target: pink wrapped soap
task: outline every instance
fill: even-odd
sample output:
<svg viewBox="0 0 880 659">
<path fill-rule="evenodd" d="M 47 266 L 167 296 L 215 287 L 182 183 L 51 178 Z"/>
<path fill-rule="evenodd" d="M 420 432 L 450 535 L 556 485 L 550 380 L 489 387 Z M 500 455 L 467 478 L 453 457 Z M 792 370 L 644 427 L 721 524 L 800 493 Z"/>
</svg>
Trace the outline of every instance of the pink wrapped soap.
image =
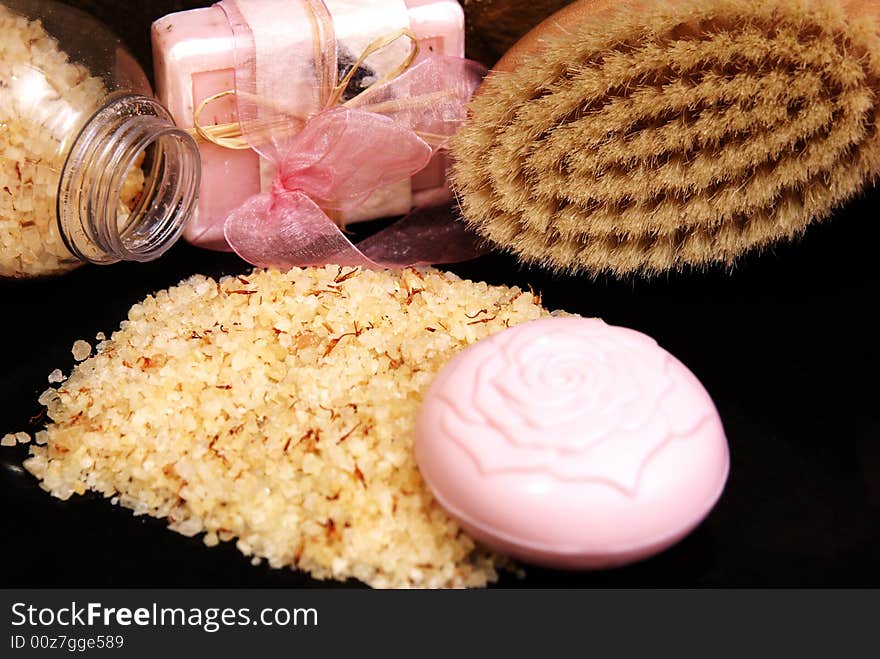
<svg viewBox="0 0 880 659">
<path fill-rule="evenodd" d="M 606 568 L 639 560 L 669 547 L 690 532 L 708 513 L 722 493 L 729 469 L 728 447 L 721 422 L 712 400 L 696 377 L 680 362 L 646 335 L 594 319 L 559 317 L 530 322 L 497 334 L 462 351 L 440 372 L 426 396 L 417 421 L 415 453 L 422 474 L 438 501 L 474 538 L 495 549 L 528 562 L 570 569 Z"/>
<path fill-rule="evenodd" d="M 197 108 L 205 100 L 235 88 L 235 38 L 223 8 L 216 4 L 165 16 L 151 26 L 157 93 L 181 127 L 193 127 Z M 333 19 L 334 36 L 338 41 L 340 64 L 353 63 L 372 41 L 402 28 L 410 29 L 419 42 L 419 61 L 432 54 L 464 57 L 464 12 L 456 0 L 322 0 Z M 184 232 L 185 239 L 207 248 L 228 249 L 221 220 L 251 196 L 270 189 L 276 173 L 274 166 L 251 149 L 233 150 L 200 141 L 202 165 L 201 193 L 197 210 Z M 448 198 L 444 155 L 438 154 L 427 167 L 409 179 L 377 190 L 364 203 L 339 213 L 339 220 L 344 224 L 405 214 L 414 206 L 430 206 Z M 259 34 L 263 38 L 284 38 L 312 59 L 315 46 L 306 37 L 311 29 L 295 22 L 297 3 L 277 2 L 281 12 L 274 27 L 277 34 Z M 409 42 L 404 40 L 374 55 L 363 65 L 357 79 L 363 85 L 382 77 L 399 64 L 409 50 Z M 230 95 L 212 102 L 202 121 L 207 124 L 238 122 L 235 103 Z M 315 94 L 291 71 L 291 83 L 305 102 Z M 240 0 L 240 5 L 266 5 L 268 1 Z"/>
</svg>

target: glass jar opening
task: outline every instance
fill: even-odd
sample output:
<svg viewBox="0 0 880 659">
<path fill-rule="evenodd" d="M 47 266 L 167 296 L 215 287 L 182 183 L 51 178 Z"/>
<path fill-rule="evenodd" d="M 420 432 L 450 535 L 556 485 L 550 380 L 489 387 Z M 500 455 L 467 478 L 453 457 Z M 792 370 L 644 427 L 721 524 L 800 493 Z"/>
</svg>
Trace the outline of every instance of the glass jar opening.
<svg viewBox="0 0 880 659">
<path fill-rule="evenodd" d="M 58 221 L 68 249 L 78 258 L 95 263 L 110 263 L 121 260 L 148 261 L 157 258 L 174 244 L 196 205 L 200 175 L 200 160 L 196 143 L 186 132 L 176 128 L 165 110 L 152 99 L 135 96 L 122 96 L 111 100 L 86 124 L 73 146 L 62 173 L 58 198 Z"/>
</svg>

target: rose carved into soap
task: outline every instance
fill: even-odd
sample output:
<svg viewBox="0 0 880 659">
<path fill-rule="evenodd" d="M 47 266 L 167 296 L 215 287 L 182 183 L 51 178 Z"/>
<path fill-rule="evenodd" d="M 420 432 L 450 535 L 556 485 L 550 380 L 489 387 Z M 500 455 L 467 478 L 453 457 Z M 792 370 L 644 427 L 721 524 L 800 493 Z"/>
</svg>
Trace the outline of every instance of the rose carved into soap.
<svg viewBox="0 0 880 659">
<path fill-rule="evenodd" d="M 705 516 L 720 494 L 728 469 L 727 445 L 716 409 L 702 385 L 680 362 L 645 335 L 593 319 L 560 317 L 532 322 L 494 335 L 459 354 L 441 371 L 427 395 L 417 423 L 416 453 L 422 473 L 440 502 L 477 537 L 514 555 L 569 567 L 590 567 L 622 563 L 646 555 L 679 539 Z"/>
</svg>

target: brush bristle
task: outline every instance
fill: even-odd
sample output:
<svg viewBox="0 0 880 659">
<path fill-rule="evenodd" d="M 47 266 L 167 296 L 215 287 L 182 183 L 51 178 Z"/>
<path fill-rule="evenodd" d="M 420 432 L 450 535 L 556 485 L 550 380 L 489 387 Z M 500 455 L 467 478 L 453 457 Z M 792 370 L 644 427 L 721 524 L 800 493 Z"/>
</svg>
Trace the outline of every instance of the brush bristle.
<svg viewBox="0 0 880 659">
<path fill-rule="evenodd" d="M 836 0 L 687 0 L 675 3 L 658 2 L 585 21 L 524 60 L 514 72 L 492 72 L 471 107 L 471 119 L 453 140 L 453 180 L 466 221 L 486 238 L 531 263 L 540 263 L 555 270 L 647 274 L 719 262 L 730 263 L 743 252 L 795 236 L 853 196 L 880 173 L 880 23 L 875 16 L 848 16 Z"/>
</svg>

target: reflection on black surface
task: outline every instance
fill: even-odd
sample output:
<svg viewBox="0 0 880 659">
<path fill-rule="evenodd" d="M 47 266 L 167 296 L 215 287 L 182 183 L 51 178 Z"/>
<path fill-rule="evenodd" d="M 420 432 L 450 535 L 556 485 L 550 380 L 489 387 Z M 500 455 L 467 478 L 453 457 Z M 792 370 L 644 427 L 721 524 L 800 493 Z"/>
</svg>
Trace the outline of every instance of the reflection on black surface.
<svg viewBox="0 0 880 659">
<path fill-rule="evenodd" d="M 10 474 L 14 477 L 23 476 L 26 474 L 25 470 L 18 464 L 14 462 L 2 462 L 2 467 Z"/>
</svg>

